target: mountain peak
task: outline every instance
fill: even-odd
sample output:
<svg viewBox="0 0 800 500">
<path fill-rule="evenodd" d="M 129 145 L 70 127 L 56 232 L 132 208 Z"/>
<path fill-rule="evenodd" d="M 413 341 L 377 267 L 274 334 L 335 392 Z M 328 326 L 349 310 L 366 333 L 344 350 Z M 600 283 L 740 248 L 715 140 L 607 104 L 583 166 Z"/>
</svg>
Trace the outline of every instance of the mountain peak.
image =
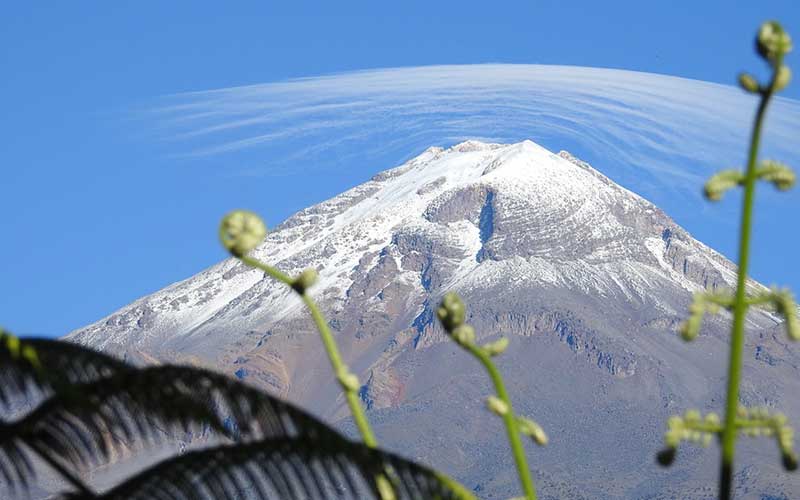
<svg viewBox="0 0 800 500">
<path fill-rule="evenodd" d="M 313 266 L 321 277 L 310 292 L 323 310 L 348 365 L 364 383 L 360 393 L 383 444 L 406 454 L 452 466 L 455 477 L 486 486 L 506 477 L 508 452 L 490 433 L 463 432 L 465 428 L 490 428 L 489 416 L 477 410 L 466 422 L 463 408 L 476 408 L 490 389 L 475 374 L 474 362 L 455 348 L 435 320 L 436 305 L 446 290 L 461 293 L 480 342 L 506 335 L 511 346 L 500 360 L 517 405 L 555 433 L 559 446 L 540 456 L 542 470 L 567 471 L 552 481 L 579 486 L 589 498 L 607 498 L 597 482 L 577 478 L 569 470 L 583 470 L 591 477 L 637 478 L 635 483 L 619 482 L 619 495 L 634 499 L 669 486 L 667 477 L 653 472 L 651 447 L 641 445 L 663 432 L 663 421 L 674 408 L 696 407 L 713 398 L 724 366 L 720 347 L 729 334 L 725 316 L 706 317 L 702 336 L 688 348 L 675 333 L 695 291 L 728 287 L 735 282 L 734 265 L 692 237 L 654 205 L 618 185 L 566 151 L 556 155 L 530 141 L 507 145 L 467 141 L 444 150 L 436 147 L 337 196 L 300 211 L 272 229 L 253 255 L 292 275 Z M 301 405 L 345 427 L 347 411 L 314 327 L 300 299 L 288 287 L 230 258 L 190 278 L 141 299 L 94 324 L 70 334 L 69 339 L 145 363 L 171 361 L 207 364 Z M 745 369 L 765 374 L 753 364 L 769 363 L 769 378 L 749 377 L 740 398 L 747 405 L 773 404 L 784 394 L 797 394 L 799 357 L 778 339 L 775 317 L 755 310 L 748 316 L 748 342 Z M 613 461 L 600 455 L 610 449 L 618 450 Z M 430 446 L 431 442 L 452 443 L 452 448 Z M 601 434 L 586 433 L 586 428 L 607 429 Z M 453 451 L 481 449 L 479 455 Z"/>
<path fill-rule="evenodd" d="M 433 147 L 400 166 L 377 174 L 369 181 L 328 200 L 298 212 L 274 228 L 253 254 L 293 274 L 308 266 L 318 268 L 321 279 L 315 290 L 340 306 L 347 303 L 355 285 L 378 262 L 395 261 L 397 278 L 421 294 L 438 293 L 450 286 L 475 287 L 490 281 L 574 287 L 583 288 L 590 294 L 620 293 L 628 300 L 645 301 L 654 280 L 665 279 L 684 291 L 732 284 L 733 268 L 725 259 L 693 239 L 651 203 L 617 185 L 585 163 L 564 151 L 557 155 L 529 140 L 513 144 L 498 144 L 469 140 L 445 149 Z M 72 333 L 69 338 L 99 346 L 179 346 L 179 340 L 210 336 L 222 324 L 244 330 L 261 329 L 298 313 L 299 302 L 279 285 L 234 260 L 227 260 L 189 279 L 140 300 L 93 325 Z M 420 254 L 429 254 L 429 263 L 418 261 Z"/>
</svg>

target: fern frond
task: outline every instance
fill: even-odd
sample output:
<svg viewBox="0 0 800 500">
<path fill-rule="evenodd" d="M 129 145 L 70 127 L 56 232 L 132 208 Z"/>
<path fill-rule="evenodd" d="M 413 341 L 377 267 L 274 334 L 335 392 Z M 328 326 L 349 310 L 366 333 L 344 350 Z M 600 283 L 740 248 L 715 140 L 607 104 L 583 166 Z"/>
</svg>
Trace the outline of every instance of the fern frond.
<svg viewBox="0 0 800 500">
<path fill-rule="evenodd" d="M 95 464 L 107 461 L 126 442 L 139 442 L 148 445 L 160 442 L 168 435 L 205 425 L 223 436 L 246 440 L 267 438 L 288 439 L 301 437 L 307 441 L 339 439 L 338 433 L 302 410 L 225 375 L 195 367 L 165 365 L 138 369 L 131 367 L 123 368 L 116 374 L 90 383 L 65 386 L 29 414 L 14 422 L 0 424 L 0 473 L 13 483 L 23 483 L 31 478 L 32 471 L 25 466 L 26 455 L 18 451 L 27 447 L 57 466 L 71 472 L 80 472 Z"/>
<path fill-rule="evenodd" d="M 38 338 L 22 338 L 12 342 L 0 342 L 0 404 L 7 408 L 15 398 L 31 398 L 37 395 L 52 393 L 59 386 L 78 383 L 85 383 L 107 377 L 130 365 L 113 357 L 74 343 L 58 340 Z M 19 352 L 33 352 L 34 356 L 20 356 Z"/>
<path fill-rule="evenodd" d="M 305 436 L 294 438 L 274 438 L 238 445 L 225 445 L 187 453 L 177 458 L 165 460 L 98 496 L 68 495 L 69 499 L 135 500 L 152 498 L 182 500 L 211 499 L 217 500 L 234 499 L 352 499 L 363 500 L 381 498 L 373 478 L 388 471 L 398 500 L 474 499 L 473 495 L 455 483 L 450 487 L 439 473 L 394 454 L 351 441 L 331 431 L 325 439 L 310 439 Z"/>
<path fill-rule="evenodd" d="M 26 447 L 63 470 L 80 471 L 106 460 L 126 442 L 139 441 L 151 445 L 163 439 L 165 431 L 186 431 L 195 426 L 206 425 L 224 434 L 225 427 L 210 398 L 210 393 L 186 384 L 195 373 L 188 371 L 176 374 L 174 367 L 154 367 L 143 369 L 124 369 L 115 375 L 89 383 L 63 387 L 35 409 L 16 421 L 0 424 L 0 474 L 13 477 L 11 482 L 23 482 L 31 477 L 20 477 L 33 472 L 20 468 L 26 455 L 16 452 Z"/>
</svg>

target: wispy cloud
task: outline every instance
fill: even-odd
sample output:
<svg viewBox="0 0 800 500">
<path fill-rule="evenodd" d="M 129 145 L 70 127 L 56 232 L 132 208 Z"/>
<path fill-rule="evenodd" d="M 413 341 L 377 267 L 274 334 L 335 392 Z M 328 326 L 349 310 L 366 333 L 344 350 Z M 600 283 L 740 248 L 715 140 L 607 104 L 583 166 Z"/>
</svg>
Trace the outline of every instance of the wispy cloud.
<svg viewBox="0 0 800 500">
<path fill-rule="evenodd" d="M 246 155 L 249 175 L 273 175 L 339 168 L 368 161 L 375 171 L 400 162 L 432 145 L 447 145 L 470 138 L 489 137 L 505 143 L 529 138 L 551 149 L 571 149 L 623 184 L 653 199 L 666 187 L 681 193 L 696 193 L 698 184 L 715 169 L 739 164 L 742 160 L 756 99 L 734 87 L 668 76 L 609 69 L 561 66 L 491 64 L 487 65 L 437 66 L 372 70 L 169 96 L 154 113 L 180 154 L 198 157 L 213 155 Z M 765 148 L 769 154 L 798 164 L 797 139 L 800 135 L 800 101 L 777 99 L 768 119 Z"/>
</svg>

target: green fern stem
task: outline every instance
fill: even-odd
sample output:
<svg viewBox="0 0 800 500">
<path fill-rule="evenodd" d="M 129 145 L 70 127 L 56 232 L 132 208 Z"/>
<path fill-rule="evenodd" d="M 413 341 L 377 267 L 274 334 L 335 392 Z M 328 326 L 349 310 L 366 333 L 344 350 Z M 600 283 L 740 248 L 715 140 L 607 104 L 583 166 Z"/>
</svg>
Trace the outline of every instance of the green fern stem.
<svg viewBox="0 0 800 500">
<path fill-rule="evenodd" d="M 320 335 L 329 359 L 335 374 L 339 375 L 347 372 L 347 367 L 344 363 L 333 336 L 323 315 L 312 298 L 304 291 L 301 295 L 303 302 L 309 310 Z M 377 447 L 377 440 L 370 426 L 359 400 L 357 388 L 342 384 L 348 406 L 364 443 L 369 447 L 373 448 Z M 248 265 L 262 270 L 274 279 L 278 280 L 291 287 L 295 281 L 289 276 L 275 268 L 248 256 L 241 256 L 241 261 Z"/>
<path fill-rule="evenodd" d="M 339 373 L 347 369 L 341 358 L 341 357 L 328 325 L 316 304 L 305 292 L 302 296 L 304 302 L 310 311 L 313 319 L 319 331 L 335 373 Z M 348 405 L 364 442 L 367 446 L 373 448 L 377 447 L 377 441 L 367 419 L 362 406 L 360 402 L 357 389 L 345 385 L 344 390 Z"/>
<path fill-rule="evenodd" d="M 521 485 L 526 499 L 531 500 L 537 500 L 535 488 L 528 466 L 524 448 L 520 436 L 519 428 L 510 398 L 507 392 L 501 375 L 485 350 L 473 343 L 461 344 L 482 363 L 487 371 L 493 383 L 498 398 L 507 405 L 508 411 L 503 413 L 502 418 L 506 428 L 508 438 L 512 451 Z"/>
<path fill-rule="evenodd" d="M 719 495 L 720 500 L 727 500 L 731 499 L 733 467 L 736 440 L 738 432 L 736 420 L 739 401 L 739 391 L 744 341 L 744 322 L 749 305 L 746 293 L 746 284 L 749 260 L 752 223 L 752 215 L 755 196 L 755 185 L 757 181 L 757 161 L 763 121 L 770 99 L 774 92 L 777 75 L 776 71 L 769 86 L 763 91 L 756 115 L 750 142 L 748 160 L 744 183 L 744 193 L 741 218 L 739 248 L 737 286 L 733 309 L 734 314 L 729 362 L 726 407 L 722 440 L 722 444 Z M 775 67 L 781 68 L 781 58 L 779 58 Z"/>
</svg>

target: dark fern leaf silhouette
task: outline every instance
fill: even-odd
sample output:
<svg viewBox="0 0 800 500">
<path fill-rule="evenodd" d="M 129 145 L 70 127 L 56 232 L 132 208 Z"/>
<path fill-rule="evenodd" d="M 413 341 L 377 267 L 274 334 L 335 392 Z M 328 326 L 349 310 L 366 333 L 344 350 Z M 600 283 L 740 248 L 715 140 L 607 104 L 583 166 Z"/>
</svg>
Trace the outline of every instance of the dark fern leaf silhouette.
<svg viewBox="0 0 800 500">
<path fill-rule="evenodd" d="M 389 470 L 398 498 L 473 498 L 467 491 L 445 476 L 391 454 L 350 441 L 305 411 L 223 374 L 197 367 L 166 365 L 139 368 L 75 344 L 41 339 L 25 344 L 36 347 L 39 365 L 0 349 L 3 378 L 16 384 L 5 392 L 7 398 L 38 393 L 51 394 L 33 410 L 15 420 L 0 423 L 0 476 L 5 483 L 24 491 L 36 476 L 29 452 L 40 457 L 73 486 L 72 498 L 96 498 L 95 493 L 78 478 L 92 466 L 110 461 L 129 444 L 152 445 L 178 433 L 198 428 L 211 429 L 224 444 L 212 449 L 194 451 L 158 465 L 106 493 L 98 498 L 203 498 L 239 498 L 249 488 L 256 498 L 330 498 L 330 492 L 352 492 L 348 498 L 378 497 L 374 477 Z"/>
<path fill-rule="evenodd" d="M 51 394 L 56 386 L 87 382 L 110 376 L 121 369 L 130 368 L 127 364 L 111 356 L 69 342 L 40 338 L 24 338 L 0 343 L 0 403 L 7 408 L 15 398 L 25 398 L 29 400 L 37 396 Z M 19 355 L 24 351 L 34 353 L 33 358 Z M 14 338 L 0 333 L 0 337 Z"/>
<path fill-rule="evenodd" d="M 179 457 L 163 461 L 102 494 L 95 495 L 69 494 L 62 498 L 72 500 L 172 499 L 177 500 L 213 499 L 217 500 L 272 499 L 317 499 L 364 500 L 381 498 L 372 478 L 388 470 L 397 500 L 422 500 L 471 498 L 469 494 L 447 485 L 437 472 L 388 452 L 370 448 L 342 437 L 329 429 L 326 436 L 316 439 L 301 437 L 292 439 L 274 438 L 237 445 L 226 445 L 187 453 Z"/>
</svg>

